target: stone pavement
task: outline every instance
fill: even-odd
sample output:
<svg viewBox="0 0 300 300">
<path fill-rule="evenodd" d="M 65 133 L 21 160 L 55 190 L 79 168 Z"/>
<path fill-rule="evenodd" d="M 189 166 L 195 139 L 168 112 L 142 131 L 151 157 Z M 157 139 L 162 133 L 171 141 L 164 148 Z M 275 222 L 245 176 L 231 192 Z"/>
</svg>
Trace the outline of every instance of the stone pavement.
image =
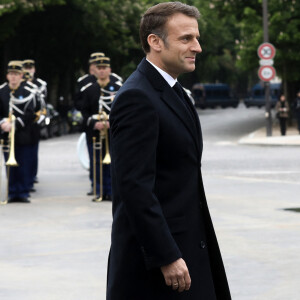
<svg viewBox="0 0 300 300">
<path fill-rule="evenodd" d="M 36 187 L 38 191 L 33 194 L 31 204 L 12 203 L 0 207 L 0 300 L 105 300 L 106 272 L 108 252 L 110 243 L 111 215 L 111 202 L 93 203 L 86 193 L 89 189 L 88 172 L 81 167 L 76 154 L 76 145 L 79 135 L 75 134 L 40 142 L 39 182 Z M 234 165 L 235 160 L 239 166 L 244 159 L 241 154 L 248 147 L 210 145 L 212 151 L 206 150 L 203 172 L 209 206 L 222 252 L 232 294 L 234 300 L 299 300 L 300 254 L 299 214 L 292 212 L 284 212 L 283 208 L 299 207 L 299 183 L 290 181 L 262 180 L 256 175 L 246 177 L 238 173 L 236 175 L 225 165 L 223 171 L 219 165 L 227 162 L 223 147 L 232 147 L 234 158 L 228 158 L 228 167 Z M 263 147 L 253 147 L 252 155 L 258 155 L 254 150 Z M 292 148 L 294 156 L 297 148 Z"/>
<path fill-rule="evenodd" d="M 266 133 L 266 128 L 261 128 L 240 139 L 238 144 L 259 145 L 263 145 L 284 146 L 300 146 L 300 135 L 296 127 L 288 127 L 287 129 L 286 136 L 281 136 L 280 131 L 278 124 L 275 124 L 272 129 L 272 136 L 267 138 Z"/>
<path fill-rule="evenodd" d="M 13 203 L 0 206 L 0 300 L 105 300 L 106 268 L 110 241 L 111 215 L 111 202 L 95 203 L 86 194 L 89 189 L 88 172 L 82 168 L 76 154 L 76 145 L 79 135 L 75 134 L 47 140 L 40 142 L 39 182 L 36 186 L 37 192 L 32 194 L 31 204 Z"/>
</svg>

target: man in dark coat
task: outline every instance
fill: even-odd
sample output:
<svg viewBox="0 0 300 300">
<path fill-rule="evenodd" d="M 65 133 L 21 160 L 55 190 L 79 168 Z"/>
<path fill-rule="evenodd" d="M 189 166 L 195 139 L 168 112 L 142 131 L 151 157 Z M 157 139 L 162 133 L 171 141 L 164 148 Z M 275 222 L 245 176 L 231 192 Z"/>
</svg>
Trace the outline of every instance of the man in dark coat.
<svg viewBox="0 0 300 300">
<path fill-rule="evenodd" d="M 199 12 L 196 8 L 178 2 L 160 3 L 148 9 L 141 21 L 140 32 L 141 41 L 146 55 L 136 70 L 125 83 L 116 96 L 110 115 L 111 139 L 113 205 L 113 219 L 110 254 L 108 266 L 107 300 L 157 300 L 178 299 L 201 300 L 231 300 L 230 293 L 221 256 L 206 202 L 201 173 L 202 135 L 198 116 L 186 93 L 182 89 L 176 79 L 181 73 L 194 71 L 196 54 L 202 51 L 198 41 L 199 36 L 198 25 Z"/>
</svg>

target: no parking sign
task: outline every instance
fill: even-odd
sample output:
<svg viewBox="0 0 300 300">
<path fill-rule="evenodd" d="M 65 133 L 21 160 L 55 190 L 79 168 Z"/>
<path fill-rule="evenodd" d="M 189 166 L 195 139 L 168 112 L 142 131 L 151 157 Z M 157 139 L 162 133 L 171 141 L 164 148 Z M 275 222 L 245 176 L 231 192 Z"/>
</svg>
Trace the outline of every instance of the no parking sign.
<svg viewBox="0 0 300 300">
<path fill-rule="evenodd" d="M 274 63 L 273 59 L 275 56 L 276 52 L 275 48 L 272 44 L 268 43 L 262 43 L 258 48 L 257 52 L 260 59 L 260 63 L 261 67 L 259 69 L 258 74 L 259 78 L 263 81 L 268 82 L 275 78 L 276 74 L 275 68 L 273 67 L 273 63 Z"/>
<path fill-rule="evenodd" d="M 274 46 L 270 43 L 262 43 L 258 48 L 257 52 L 260 59 L 268 60 L 269 59 L 273 59 L 275 57 L 276 51 Z"/>
</svg>

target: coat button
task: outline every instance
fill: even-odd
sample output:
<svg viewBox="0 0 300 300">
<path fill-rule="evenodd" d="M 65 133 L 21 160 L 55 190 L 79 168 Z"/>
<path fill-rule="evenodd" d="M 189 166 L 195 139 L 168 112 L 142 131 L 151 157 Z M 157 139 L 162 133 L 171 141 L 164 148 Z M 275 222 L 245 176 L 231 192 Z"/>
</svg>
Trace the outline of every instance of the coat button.
<svg viewBox="0 0 300 300">
<path fill-rule="evenodd" d="M 203 250 L 206 246 L 206 245 L 204 241 L 202 241 L 200 242 L 200 246 Z"/>
</svg>

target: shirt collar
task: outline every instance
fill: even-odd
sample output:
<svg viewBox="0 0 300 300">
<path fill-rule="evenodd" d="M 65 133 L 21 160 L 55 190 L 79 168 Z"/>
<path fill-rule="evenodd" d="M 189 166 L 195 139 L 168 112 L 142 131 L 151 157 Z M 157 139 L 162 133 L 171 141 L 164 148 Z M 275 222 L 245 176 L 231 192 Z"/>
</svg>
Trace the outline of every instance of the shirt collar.
<svg viewBox="0 0 300 300">
<path fill-rule="evenodd" d="M 172 87 L 176 84 L 177 80 L 178 79 L 175 79 L 170 75 L 166 72 L 160 68 L 158 67 L 149 60 L 146 58 L 147 61 L 158 71 L 171 87 Z"/>
</svg>

